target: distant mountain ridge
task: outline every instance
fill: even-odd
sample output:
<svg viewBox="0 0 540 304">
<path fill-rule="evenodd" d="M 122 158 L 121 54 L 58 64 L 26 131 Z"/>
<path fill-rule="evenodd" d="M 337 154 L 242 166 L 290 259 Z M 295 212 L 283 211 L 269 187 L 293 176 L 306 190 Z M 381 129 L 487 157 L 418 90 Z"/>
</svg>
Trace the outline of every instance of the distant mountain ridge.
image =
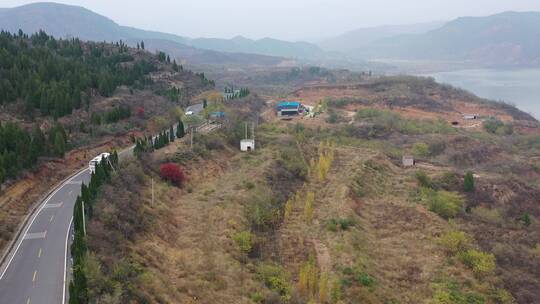
<svg viewBox="0 0 540 304">
<path fill-rule="evenodd" d="M 507 12 L 485 17 L 462 17 L 446 23 L 437 22 L 397 26 L 388 26 L 360 29 L 346 33 L 324 41 L 317 45 L 306 42 L 291 42 L 268 38 L 254 40 L 238 36 L 231 39 L 209 38 L 190 38 L 162 32 L 150 31 L 119 25 L 112 20 L 82 7 L 53 3 L 35 3 L 18 7 L 0 9 L 0 28 L 14 33 L 20 29 L 27 33 L 32 33 L 41 29 L 59 38 L 78 37 L 84 40 L 105 41 L 117 41 L 122 40 L 133 46 L 144 39 L 148 50 L 159 50 L 164 51 L 188 64 L 247 65 L 293 65 L 299 62 L 332 67 L 366 69 L 370 69 L 376 65 L 365 61 L 377 59 L 381 61 L 408 60 L 451 62 L 459 62 L 471 67 L 491 67 L 540 66 L 540 12 Z"/>
<path fill-rule="evenodd" d="M 361 28 L 347 32 L 338 36 L 326 39 L 319 43 L 318 44 L 322 49 L 330 51 L 342 51 L 344 52 L 368 46 L 372 43 L 382 39 L 404 34 L 421 34 L 439 28 L 445 24 L 445 22 L 433 22 L 402 25 L 386 25 L 382 26 Z"/>
<path fill-rule="evenodd" d="M 231 39 L 205 38 L 199 38 L 190 40 L 188 43 L 193 46 L 200 48 L 209 49 L 226 52 L 241 52 L 259 54 L 288 57 L 298 57 L 307 58 L 322 55 L 323 51 L 317 46 L 313 44 L 305 42 L 289 42 L 270 38 L 266 38 L 255 40 L 249 39 L 241 36 L 237 36 Z"/>
<path fill-rule="evenodd" d="M 124 40 L 132 45 L 141 39 L 154 42 L 149 46 L 156 49 L 167 50 L 159 42 L 167 41 L 168 48 L 172 47 L 171 43 L 182 44 L 178 46 L 180 49 L 193 48 L 208 50 L 203 52 L 208 55 L 210 51 L 236 53 L 248 53 L 268 56 L 287 57 L 302 57 L 315 56 L 323 52 L 318 47 L 312 44 L 301 42 L 290 42 L 267 38 L 258 40 L 254 40 L 238 37 L 232 39 L 200 38 L 194 39 L 166 33 L 145 30 L 119 25 L 112 20 L 82 7 L 54 3 L 45 2 L 30 4 L 13 8 L 0 9 L 0 28 L 13 32 L 21 29 L 27 33 L 33 33 L 42 29 L 57 37 L 78 37 L 84 40 L 105 41 L 113 41 Z M 216 57 L 232 57 L 230 55 Z M 191 54 L 196 52 L 192 49 Z"/>
<path fill-rule="evenodd" d="M 425 60 L 451 60 L 468 61 L 472 63 L 495 66 L 540 66 L 540 12 L 506 12 L 486 17 L 461 17 L 447 23 L 441 27 L 421 34 L 414 34 L 400 35 L 379 40 L 364 48 L 359 48 L 350 53 L 359 58 L 383 58 Z"/>
</svg>

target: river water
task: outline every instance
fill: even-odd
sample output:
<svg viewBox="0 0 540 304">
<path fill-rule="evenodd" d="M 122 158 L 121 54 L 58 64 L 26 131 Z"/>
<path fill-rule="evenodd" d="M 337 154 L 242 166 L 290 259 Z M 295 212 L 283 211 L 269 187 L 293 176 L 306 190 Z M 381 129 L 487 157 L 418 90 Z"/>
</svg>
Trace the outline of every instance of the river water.
<svg viewBox="0 0 540 304">
<path fill-rule="evenodd" d="M 502 70 L 480 69 L 473 69 L 471 70 L 463 70 L 448 72 L 442 72 L 426 75 L 433 77 L 440 83 L 446 83 L 469 91 L 481 97 L 494 100 L 507 102 L 514 105 L 523 111 L 532 114 L 535 118 L 540 119 L 540 69 L 520 69 Z"/>
</svg>

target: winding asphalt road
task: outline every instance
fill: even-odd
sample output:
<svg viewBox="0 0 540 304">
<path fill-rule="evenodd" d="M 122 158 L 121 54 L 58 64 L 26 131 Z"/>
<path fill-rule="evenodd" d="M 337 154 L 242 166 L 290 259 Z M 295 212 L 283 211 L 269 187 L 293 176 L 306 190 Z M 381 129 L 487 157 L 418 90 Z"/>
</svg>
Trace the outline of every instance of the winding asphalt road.
<svg viewBox="0 0 540 304">
<path fill-rule="evenodd" d="M 80 192 L 82 182 L 88 183 L 90 179 L 89 169 L 84 169 L 63 183 L 45 199 L 23 229 L 19 238 L 0 269 L 0 304 L 53 304 L 64 303 L 67 285 L 66 280 L 67 248 L 71 242 L 70 237 L 70 229 L 75 201 Z"/>
<path fill-rule="evenodd" d="M 68 264 L 68 247 L 71 243 L 71 226 L 75 201 L 81 190 L 81 183 L 88 184 L 91 176 L 89 170 L 85 168 L 66 180 L 51 193 L 40 205 L 36 212 L 32 215 L 22 231 L 14 246 L 0 267 L 0 304 L 63 304 L 67 302 L 67 295 L 68 281 L 66 277 Z M 201 128 L 201 132 L 206 133 L 214 130 L 220 126 L 207 124 Z M 133 146 L 119 153 L 120 158 L 132 153 Z"/>
</svg>

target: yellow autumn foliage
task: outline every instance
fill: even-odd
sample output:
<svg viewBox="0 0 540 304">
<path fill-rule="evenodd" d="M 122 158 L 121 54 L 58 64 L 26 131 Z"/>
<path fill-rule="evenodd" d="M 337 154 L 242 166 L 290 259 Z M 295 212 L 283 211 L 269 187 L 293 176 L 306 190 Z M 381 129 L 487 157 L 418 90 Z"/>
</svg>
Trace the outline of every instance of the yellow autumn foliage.
<svg viewBox="0 0 540 304">
<path fill-rule="evenodd" d="M 311 258 L 303 264 L 300 270 L 298 284 L 298 290 L 300 294 L 311 299 L 313 299 L 317 295 L 318 287 L 319 287 L 318 280 L 319 271 L 317 266 L 313 257 L 309 257 Z"/>
<path fill-rule="evenodd" d="M 312 222 L 313 216 L 313 205 L 315 197 L 315 194 L 311 191 L 306 194 L 306 195 L 304 207 L 304 215 L 306 222 L 306 223 L 310 224 Z"/>
<path fill-rule="evenodd" d="M 314 175 L 317 179 L 317 180 L 321 182 L 325 180 L 334 160 L 335 155 L 334 154 L 334 145 L 330 142 L 325 143 L 321 142 L 318 153 L 318 159 L 311 159 L 310 164 L 310 173 Z"/>
</svg>

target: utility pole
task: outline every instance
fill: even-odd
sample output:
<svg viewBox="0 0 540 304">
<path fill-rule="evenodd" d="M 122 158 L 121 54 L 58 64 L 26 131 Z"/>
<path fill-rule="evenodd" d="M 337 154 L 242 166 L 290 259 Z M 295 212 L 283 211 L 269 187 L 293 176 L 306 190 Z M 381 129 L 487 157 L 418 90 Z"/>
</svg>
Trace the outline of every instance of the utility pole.
<svg viewBox="0 0 540 304">
<path fill-rule="evenodd" d="M 248 139 L 247 128 L 247 121 L 245 124 L 245 139 Z"/>
<path fill-rule="evenodd" d="M 191 127 L 191 130 L 190 143 L 191 150 L 193 150 L 193 127 Z"/>
<path fill-rule="evenodd" d="M 153 176 L 151 180 L 152 194 L 152 200 L 151 205 L 154 206 L 154 179 Z"/>
<path fill-rule="evenodd" d="M 83 231 L 85 237 L 86 235 L 85 220 L 85 210 L 84 212 L 85 208 L 84 201 L 81 200 L 82 206 L 82 210 L 83 226 Z"/>
</svg>

